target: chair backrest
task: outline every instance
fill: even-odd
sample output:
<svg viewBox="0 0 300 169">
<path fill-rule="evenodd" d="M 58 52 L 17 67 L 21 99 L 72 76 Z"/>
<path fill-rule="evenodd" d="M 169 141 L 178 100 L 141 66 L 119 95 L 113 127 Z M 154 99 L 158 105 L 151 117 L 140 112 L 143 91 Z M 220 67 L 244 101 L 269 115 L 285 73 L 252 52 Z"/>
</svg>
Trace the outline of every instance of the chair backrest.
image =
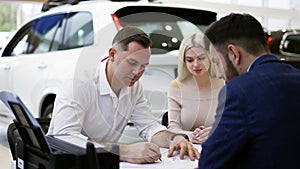
<svg viewBox="0 0 300 169">
<path fill-rule="evenodd" d="M 14 160 L 16 160 L 16 155 L 15 144 L 18 137 L 20 137 L 19 133 L 18 133 L 16 125 L 14 123 L 10 123 L 12 124 L 9 124 L 7 131 L 7 137 L 9 145 L 13 159 Z"/>
<path fill-rule="evenodd" d="M 87 142 L 86 146 L 87 148 L 86 147 L 86 152 L 88 160 L 88 167 L 86 168 L 93 169 L 100 169 L 99 163 L 98 160 L 97 155 L 94 144 L 91 142 Z"/>
<path fill-rule="evenodd" d="M 167 128 L 168 126 L 168 122 L 169 124 L 168 119 L 168 112 L 165 112 L 162 117 L 162 125 L 166 126 Z"/>
<path fill-rule="evenodd" d="M 17 139 L 21 137 L 20 136 L 16 126 L 15 123 L 10 123 L 7 130 L 7 137 L 9 145 L 13 159 L 14 160 L 16 160 L 16 147 L 15 149 Z M 38 121 L 42 128 L 45 134 L 46 133 L 47 133 L 50 123 L 51 118 L 36 118 L 37 122 Z"/>
</svg>

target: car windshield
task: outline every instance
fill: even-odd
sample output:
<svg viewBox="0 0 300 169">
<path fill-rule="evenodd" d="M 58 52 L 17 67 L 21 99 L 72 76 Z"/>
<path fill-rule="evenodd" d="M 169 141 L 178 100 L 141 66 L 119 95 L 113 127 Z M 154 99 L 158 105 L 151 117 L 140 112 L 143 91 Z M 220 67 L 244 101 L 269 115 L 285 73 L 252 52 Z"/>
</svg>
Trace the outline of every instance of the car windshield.
<svg viewBox="0 0 300 169">
<path fill-rule="evenodd" d="M 300 33 L 290 33 L 286 35 L 282 43 L 281 48 L 283 52 L 286 52 L 290 54 L 295 54 L 293 55 L 298 56 L 300 53 L 300 47 L 299 49 L 300 43 Z"/>
<path fill-rule="evenodd" d="M 129 25 L 138 27 L 145 31 L 148 34 L 152 41 L 151 49 L 153 54 L 161 54 L 169 52 L 173 50 L 179 49 L 180 43 L 183 38 L 193 33 L 202 33 L 206 29 L 209 24 L 216 20 L 216 13 L 208 11 L 197 10 L 191 9 L 178 8 L 158 7 L 138 7 L 127 7 L 123 8 L 116 12 L 116 13 L 119 18 L 122 25 L 125 26 Z M 145 9 L 141 12 L 140 9 Z"/>
</svg>

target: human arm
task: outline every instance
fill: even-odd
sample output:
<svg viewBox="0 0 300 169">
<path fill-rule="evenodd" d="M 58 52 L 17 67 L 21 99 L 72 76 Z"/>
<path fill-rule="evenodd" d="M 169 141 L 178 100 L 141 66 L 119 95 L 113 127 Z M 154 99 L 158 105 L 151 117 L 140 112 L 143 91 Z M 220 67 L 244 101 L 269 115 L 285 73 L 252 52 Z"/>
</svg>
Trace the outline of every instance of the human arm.
<svg viewBox="0 0 300 169">
<path fill-rule="evenodd" d="M 73 85 L 75 82 L 71 79 L 67 79 L 61 87 L 56 97 L 54 105 L 54 108 L 49 128 L 48 135 L 65 134 L 81 134 L 82 129 L 82 125 L 85 114 L 84 106 L 85 108 L 89 99 L 89 97 L 85 97 L 88 93 L 86 91 L 84 95 L 82 95 L 81 91 L 85 91 L 84 88 L 80 88 L 83 87 L 78 85 Z M 81 95 L 82 100 L 78 99 L 79 94 L 80 95 Z"/>
<path fill-rule="evenodd" d="M 185 153 L 187 152 L 191 155 L 191 159 L 199 158 L 199 152 L 193 147 L 191 143 L 186 140 L 183 136 L 176 136 L 172 141 L 171 139 L 174 134 L 168 131 L 167 131 L 166 127 L 165 127 L 158 123 L 157 119 L 153 116 L 153 114 L 150 109 L 144 96 L 142 90 L 141 90 L 137 101 L 134 108 L 134 112 L 132 113 L 131 120 L 134 124 L 135 127 L 140 131 L 140 135 L 143 139 L 162 147 L 170 148 L 169 155 L 170 157 L 173 153 L 173 152 L 180 149 L 181 151 L 181 156 L 179 157 L 183 158 Z"/>
<path fill-rule="evenodd" d="M 211 127 L 200 126 L 193 131 L 190 131 L 182 129 L 184 124 L 185 122 L 185 126 L 192 126 L 195 121 L 197 116 L 199 112 L 195 109 L 194 108 L 188 106 L 194 106 L 192 105 L 188 105 L 183 103 L 183 102 L 187 102 L 190 100 L 182 100 L 187 98 L 186 94 L 182 91 L 180 90 L 176 80 L 173 80 L 170 84 L 168 92 L 168 114 L 169 122 L 168 129 L 173 132 L 176 133 L 182 133 L 188 135 L 191 142 L 197 144 L 202 144 L 207 138 Z M 194 118 L 190 116 L 195 116 L 195 118 Z M 184 119 L 190 119 L 188 120 L 182 120 Z M 183 116 L 188 116 L 186 117 Z"/>
<path fill-rule="evenodd" d="M 88 140 L 99 143 L 107 147 L 109 147 L 113 145 L 118 145 L 119 147 L 119 151 L 118 153 L 120 161 L 125 162 L 140 164 L 149 163 L 153 163 L 160 159 L 161 155 L 159 147 L 155 144 L 147 142 L 138 142 L 129 144 L 117 142 L 109 142 L 97 141 L 91 138 L 88 138 Z"/>
<path fill-rule="evenodd" d="M 181 115 L 182 109 L 182 95 L 176 80 L 174 80 L 169 84 L 168 93 L 168 129 L 172 132 L 176 133 L 180 133 L 188 135 L 190 140 L 191 140 L 191 137 L 192 131 L 189 131 L 182 129 L 183 123 L 182 125 L 181 119 L 182 113 Z"/>
<path fill-rule="evenodd" d="M 220 90 L 224 85 L 224 81 L 219 79 L 213 78 L 212 79 L 212 85 L 216 85 L 216 88 L 212 89 L 209 97 L 211 98 L 209 104 L 206 103 L 206 105 L 209 105 L 209 108 L 207 116 L 205 120 L 205 125 L 201 125 L 195 129 L 191 135 L 191 142 L 195 143 L 196 144 L 200 144 L 204 143 L 207 139 L 212 128 L 212 125 L 215 119 L 216 111 L 218 103 L 218 94 Z"/>
<path fill-rule="evenodd" d="M 164 130 L 166 131 L 161 131 L 153 135 L 151 142 L 161 147 L 165 147 L 170 149 L 169 150 L 168 157 L 174 156 L 173 155 L 173 153 L 178 150 L 180 151 L 180 159 L 184 159 L 184 155 L 187 154 L 188 154 L 190 159 L 193 161 L 196 159 L 199 159 L 200 155 L 197 149 L 182 135 L 177 134 Z"/>
<path fill-rule="evenodd" d="M 160 159 L 161 157 L 161 155 L 159 147 L 155 144 L 147 142 L 136 142 L 138 143 L 126 144 L 120 144 L 119 142 L 120 150 L 120 161 L 128 162 L 133 163 L 140 163 L 138 164 L 147 163 L 153 163 Z"/>
</svg>

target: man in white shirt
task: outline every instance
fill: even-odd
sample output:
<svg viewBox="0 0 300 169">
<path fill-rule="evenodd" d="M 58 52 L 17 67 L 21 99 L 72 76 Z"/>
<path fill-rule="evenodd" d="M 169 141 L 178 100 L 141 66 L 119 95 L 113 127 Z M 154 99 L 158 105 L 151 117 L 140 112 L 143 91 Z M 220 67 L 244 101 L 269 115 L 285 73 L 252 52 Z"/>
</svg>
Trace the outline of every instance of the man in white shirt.
<svg viewBox="0 0 300 169">
<path fill-rule="evenodd" d="M 193 146 L 184 136 L 167 131 L 167 129 L 156 121 L 148 105 L 142 90 L 142 86 L 138 80 L 144 72 L 145 68 L 149 63 L 151 53 L 150 48 L 151 41 L 147 35 L 140 29 L 133 27 L 125 27 L 117 33 L 109 50 L 109 56 L 99 64 L 99 66 L 94 77 L 88 80 L 78 79 L 72 79 L 72 81 L 66 83 L 58 94 L 56 98 L 53 114 L 48 134 L 50 135 L 59 134 L 82 134 L 92 140 L 105 144 L 110 144 L 118 141 L 129 120 L 133 122 L 135 126 L 144 140 L 150 142 L 141 142 L 130 144 L 124 144 L 118 143 L 120 148 L 120 160 L 135 163 L 152 163 L 158 160 L 162 156 L 158 147 L 170 147 L 168 156 L 171 157 L 174 151 L 179 150 L 181 159 L 184 159 L 184 154 L 188 153 L 191 160 L 199 159 L 199 153 Z"/>
</svg>

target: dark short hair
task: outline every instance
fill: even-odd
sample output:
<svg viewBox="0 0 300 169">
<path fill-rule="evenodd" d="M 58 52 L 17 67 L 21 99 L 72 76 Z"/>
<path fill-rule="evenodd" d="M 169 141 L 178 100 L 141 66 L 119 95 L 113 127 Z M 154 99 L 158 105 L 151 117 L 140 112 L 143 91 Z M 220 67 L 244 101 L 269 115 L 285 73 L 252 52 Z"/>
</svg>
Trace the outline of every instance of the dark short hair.
<svg viewBox="0 0 300 169">
<path fill-rule="evenodd" d="M 261 51 L 265 51 L 269 52 L 269 48 L 266 42 L 266 38 L 265 33 L 261 25 L 258 20 L 257 20 L 252 16 L 248 14 L 240 14 L 232 13 L 211 24 L 205 32 L 205 46 L 207 49 L 210 43 L 221 52 L 225 55 L 227 51 L 227 46 L 230 44 L 234 44 L 239 46 L 249 53 L 255 55 L 261 52 Z"/>
<path fill-rule="evenodd" d="M 123 50 L 126 51 L 128 50 L 128 44 L 132 42 L 136 42 L 143 46 L 145 48 L 150 47 L 151 43 L 151 41 L 147 34 L 142 30 L 136 27 L 130 26 L 126 26 L 117 33 L 112 42 L 113 45 L 117 44 L 120 45 Z"/>
</svg>

